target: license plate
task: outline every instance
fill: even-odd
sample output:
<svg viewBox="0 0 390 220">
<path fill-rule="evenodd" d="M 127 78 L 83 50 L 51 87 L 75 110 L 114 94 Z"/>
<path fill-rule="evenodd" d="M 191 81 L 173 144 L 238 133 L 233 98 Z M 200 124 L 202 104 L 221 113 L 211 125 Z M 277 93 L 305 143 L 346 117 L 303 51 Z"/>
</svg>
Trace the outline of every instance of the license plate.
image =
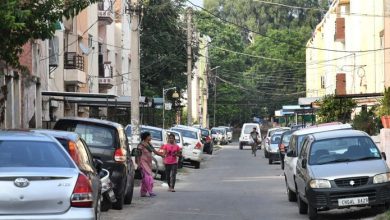
<svg viewBox="0 0 390 220">
<path fill-rule="evenodd" d="M 355 197 L 357 198 L 352 198 L 338 199 L 338 205 L 341 206 L 351 206 L 364 204 L 368 204 L 369 202 L 369 201 L 368 197 Z"/>
</svg>

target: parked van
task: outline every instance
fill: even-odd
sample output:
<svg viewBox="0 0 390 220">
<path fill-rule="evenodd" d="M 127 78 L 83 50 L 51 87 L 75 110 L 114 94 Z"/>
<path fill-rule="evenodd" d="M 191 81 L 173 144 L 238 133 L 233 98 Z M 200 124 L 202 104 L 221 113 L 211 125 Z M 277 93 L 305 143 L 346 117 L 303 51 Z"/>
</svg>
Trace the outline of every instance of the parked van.
<svg viewBox="0 0 390 220">
<path fill-rule="evenodd" d="M 241 133 L 239 139 L 239 149 L 242 150 L 244 146 L 250 146 L 251 141 L 250 134 L 253 130 L 253 128 L 257 128 L 256 129 L 259 134 L 259 142 L 261 141 L 260 126 L 259 124 L 255 123 L 246 123 L 242 125 Z"/>
<path fill-rule="evenodd" d="M 303 141 L 301 153 L 298 158 L 296 176 L 297 194 L 299 213 L 304 214 L 308 213 L 310 219 L 317 219 L 318 211 L 345 208 L 367 206 L 382 209 L 390 204 L 390 171 L 386 163 L 386 157 L 384 153 L 381 153 L 369 135 L 362 131 L 354 130 L 344 130 L 342 131 L 332 131 L 316 133 L 307 136 Z"/>
</svg>

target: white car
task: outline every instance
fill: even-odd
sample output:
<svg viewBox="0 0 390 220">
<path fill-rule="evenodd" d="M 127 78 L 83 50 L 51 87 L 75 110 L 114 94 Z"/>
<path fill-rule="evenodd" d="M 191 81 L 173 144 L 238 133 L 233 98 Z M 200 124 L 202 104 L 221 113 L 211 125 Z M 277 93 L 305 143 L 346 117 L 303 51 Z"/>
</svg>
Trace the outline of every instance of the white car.
<svg viewBox="0 0 390 220">
<path fill-rule="evenodd" d="M 285 166 L 284 169 L 284 173 L 288 198 L 289 201 L 296 201 L 296 181 L 295 183 L 296 175 L 296 167 L 299 154 L 303 140 L 307 135 L 326 131 L 339 130 L 352 129 L 351 124 L 336 124 L 330 123 L 332 124 L 325 124 L 314 126 L 307 128 L 295 131 L 291 136 L 289 144 L 289 148 L 284 158 L 284 162 Z"/>
<path fill-rule="evenodd" d="M 227 144 L 228 142 L 228 136 L 225 128 L 216 127 L 211 129 L 211 136 L 215 144 Z"/>
<path fill-rule="evenodd" d="M 199 170 L 203 155 L 203 149 L 204 145 L 202 144 L 201 137 L 201 133 L 200 129 L 195 128 L 188 126 L 178 125 L 176 126 L 171 128 L 170 130 L 180 132 L 183 137 L 184 142 L 183 147 L 183 155 L 184 161 L 190 161 L 193 166 L 197 169 Z"/>
<path fill-rule="evenodd" d="M 220 126 L 217 128 L 222 128 L 226 129 L 227 137 L 228 142 L 231 143 L 233 138 L 233 129 L 231 127 L 225 126 Z"/>
<path fill-rule="evenodd" d="M 263 140 L 261 140 L 260 129 L 260 125 L 257 123 L 244 123 L 241 130 L 241 134 L 239 138 L 239 149 L 242 150 L 244 146 L 250 146 L 252 140 L 250 136 L 250 134 L 253 130 L 253 128 L 257 128 L 256 129 L 259 134 L 259 142 Z"/>
<path fill-rule="evenodd" d="M 267 133 L 262 143 L 263 149 L 267 149 L 268 145 L 270 145 L 270 138 L 274 133 L 275 132 L 281 130 L 291 130 L 291 128 L 287 127 L 274 127 L 276 128 L 272 128 L 268 129 Z M 268 158 L 268 156 L 264 156 L 267 158 Z"/>
<path fill-rule="evenodd" d="M 148 132 L 150 133 L 152 138 L 151 143 L 157 152 L 160 148 L 166 141 L 167 135 L 166 130 L 158 127 L 149 126 L 141 125 L 140 128 L 140 132 Z M 154 162 L 153 160 L 152 166 L 152 170 L 156 170 L 157 167 L 157 171 L 161 176 L 161 180 L 165 180 L 165 166 L 163 162 L 163 158 L 160 156 L 153 154 Z M 131 125 L 127 125 L 125 129 L 126 133 L 129 137 L 130 140 L 131 132 Z"/>
</svg>

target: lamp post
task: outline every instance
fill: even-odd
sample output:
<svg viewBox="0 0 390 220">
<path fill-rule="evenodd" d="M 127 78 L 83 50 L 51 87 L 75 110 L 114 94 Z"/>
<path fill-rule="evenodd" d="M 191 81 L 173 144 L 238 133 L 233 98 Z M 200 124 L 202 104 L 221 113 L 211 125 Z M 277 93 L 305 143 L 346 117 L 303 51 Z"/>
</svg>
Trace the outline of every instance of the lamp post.
<svg viewBox="0 0 390 220">
<path fill-rule="evenodd" d="M 213 108 L 214 106 L 213 113 L 213 125 L 215 128 L 216 124 L 216 103 L 217 87 L 217 69 L 221 67 L 219 66 L 217 66 L 215 67 L 211 69 L 210 68 L 210 72 L 214 70 L 216 70 L 216 73 L 214 75 L 214 104 Z"/>
<path fill-rule="evenodd" d="M 163 130 L 165 127 L 165 98 L 166 92 L 168 92 L 170 90 L 176 90 L 176 87 L 172 87 L 172 88 L 163 89 L 163 128 L 162 126 Z M 176 91 L 172 94 L 172 98 L 179 98 L 179 95 Z"/>
</svg>

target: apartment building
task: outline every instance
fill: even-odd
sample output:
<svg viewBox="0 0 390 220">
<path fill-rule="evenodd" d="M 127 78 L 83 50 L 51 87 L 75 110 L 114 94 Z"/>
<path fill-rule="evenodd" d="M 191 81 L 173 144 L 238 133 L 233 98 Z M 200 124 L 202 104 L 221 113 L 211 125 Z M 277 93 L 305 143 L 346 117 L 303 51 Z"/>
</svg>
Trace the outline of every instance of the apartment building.
<svg viewBox="0 0 390 220">
<path fill-rule="evenodd" d="M 387 31 L 385 31 L 385 18 L 384 13 L 385 5 L 388 0 L 372 0 L 368 1 L 354 0 L 334 0 L 322 21 L 317 26 L 307 44 L 306 55 L 306 97 L 321 97 L 328 94 L 364 94 L 379 93 L 383 92 L 385 81 L 385 58 L 390 59 L 385 52 L 386 43 L 385 38 Z"/>
</svg>

